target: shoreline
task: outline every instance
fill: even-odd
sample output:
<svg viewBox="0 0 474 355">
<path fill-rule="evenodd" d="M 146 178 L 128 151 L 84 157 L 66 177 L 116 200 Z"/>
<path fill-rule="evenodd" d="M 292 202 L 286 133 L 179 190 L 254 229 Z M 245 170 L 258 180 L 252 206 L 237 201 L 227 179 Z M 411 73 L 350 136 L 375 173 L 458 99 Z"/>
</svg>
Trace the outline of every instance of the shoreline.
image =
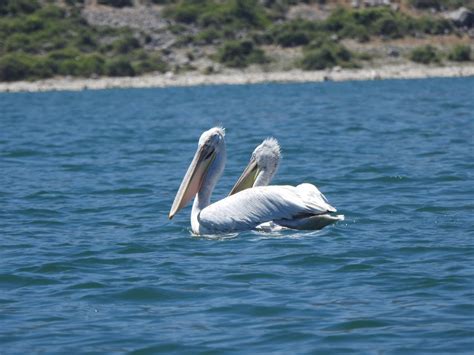
<svg viewBox="0 0 474 355">
<path fill-rule="evenodd" d="M 239 85 L 265 83 L 296 83 L 334 81 L 359 81 L 393 79 L 414 79 L 474 76 L 474 64 L 454 66 L 434 67 L 413 64 L 409 65 L 386 66 L 378 68 L 346 69 L 334 68 L 330 70 L 312 71 L 293 70 L 282 72 L 257 72 L 229 70 L 224 73 L 212 74 L 207 75 L 193 72 L 178 74 L 169 73 L 163 74 L 152 74 L 136 77 L 101 77 L 96 79 L 74 78 L 61 77 L 36 81 L 0 82 L 0 93 L 9 92 L 32 92 L 65 91 L 97 90 L 123 88 L 157 88 L 214 85 Z"/>
</svg>

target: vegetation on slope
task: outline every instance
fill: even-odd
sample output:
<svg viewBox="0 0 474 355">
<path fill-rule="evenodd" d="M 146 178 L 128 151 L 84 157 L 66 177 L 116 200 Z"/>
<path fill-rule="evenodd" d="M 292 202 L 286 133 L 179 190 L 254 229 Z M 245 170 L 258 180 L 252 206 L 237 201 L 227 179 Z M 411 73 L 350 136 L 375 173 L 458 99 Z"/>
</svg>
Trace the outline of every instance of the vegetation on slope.
<svg viewBox="0 0 474 355">
<path fill-rule="evenodd" d="M 386 7 L 377 7 L 357 9 L 338 7 L 324 20 L 287 20 L 286 13 L 290 7 L 299 3 L 324 3 L 326 0 L 268 0 L 263 2 L 255 0 L 140 0 L 148 3 L 162 6 L 162 14 L 170 22 L 164 31 L 178 38 L 170 48 L 160 48 L 149 44 L 156 33 L 146 33 L 135 28 L 93 26 L 83 18 L 84 0 L 49 1 L 31 0 L 1 0 L 0 5 L 0 81 L 47 78 L 57 75 L 87 77 L 104 75 L 111 76 L 131 76 L 156 71 L 191 69 L 192 65 L 180 66 L 170 60 L 169 54 L 175 51 L 205 47 L 214 49 L 213 53 L 207 55 L 209 59 L 231 68 L 244 68 L 250 65 L 260 65 L 272 62 L 272 57 L 265 53 L 265 46 L 277 46 L 283 48 L 301 48 L 301 56 L 292 65 L 307 70 L 330 68 L 335 66 L 348 67 L 357 67 L 370 56 L 352 53 L 343 44 L 345 39 L 353 39 L 361 43 L 377 40 L 388 41 L 406 37 L 439 36 L 460 33 L 452 22 L 438 16 L 432 16 L 430 11 L 423 11 L 415 16 Z M 444 59 L 461 62 L 471 60 L 471 48 L 467 45 L 458 45 L 445 54 L 432 46 L 418 47 L 407 56 L 411 60 L 422 64 L 437 63 Z M 408 4 L 417 9 L 453 9 L 462 4 L 474 8 L 474 0 L 405 0 Z M 98 4 L 120 8 L 133 6 L 133 0 L 98 0 Z"/>
<path fill-rule="evenodd" d="M 437 49 L 430 45 L 426 45 L 426 46 L 419 47 L 413 50 L 410 55 L 410 59 L 414 61 L 415 62 L 423 64 L 438 63 L 440 60 L 440 54 L 439 54 Z"/>
<path fill-rule="evenodd" d="M 339 66 L 347 68 L 353 68 L 358 66 L 354 61 L 354 57 L 352 53 L 340 44 L 322 40 L 324 41 L 316 41 L 312 43 L 304 48 L 304 54 L 300 64 L 303 70 L 319 70 L 336 66 Z"/>
<path fill-rule="evenodd" d="M 217 55 L 218 61 L 230 67 L 241 68 L 245 67 L 251 64 L 262 64 L 268 62 L 268 58 L 266 57 L 264 53 L 261 49 L 257 48 L 253 42 L 248 40 L 244 40 L 242 41 L 227 41 L 223 46 L 219 48 Z"/>
<path fill-rule="evenodd" d="M 166 64 L 162 61 L 157 53 L 151 53 L 142 49 L 142 44 L 128 28 L 121 29 L 99 28 L 88 25 L 80 15 L 79 10 L 73 7 L 65 8 L 53 5 L 42 6 L 35 0 L 10 0 L 2 3 L 0 10 L 1 15 L 0 20 L 0 81 L 47 78 L 57 75 L 66 75 L 87 77 L 97 75 L 123 76 L 136 75 L 155 70 L 166 71 Z"/>
<path fill-rule="evenodd" d="M 471 49 L 469 46 L 465 45 L 456 45 L 451 51 L 448 55 L 448 59 L 454 61 L 462 62 L 471 60 Z"/>
</svg>

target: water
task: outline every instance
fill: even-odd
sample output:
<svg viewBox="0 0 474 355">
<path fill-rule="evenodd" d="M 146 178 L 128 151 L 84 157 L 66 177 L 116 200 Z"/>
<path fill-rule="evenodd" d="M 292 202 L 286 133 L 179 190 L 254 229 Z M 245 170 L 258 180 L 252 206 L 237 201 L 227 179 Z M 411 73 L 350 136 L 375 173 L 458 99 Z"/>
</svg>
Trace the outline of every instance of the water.
<svg viewBox="0 0 474 355">
<path fill-rule="evenodd" d="M 474 345 L 473 184 L 474 78 L 395 81 L 209 87 L 0 95 L 0 232 L 0 345 L 3 353 L 59 352 L 216 353 L 320 353 L 345 352 L 383 354 L 428 353 L 471 353 Z M 318 232 L 243 233 L 211 238 L 193 237 L 189 230 L 189 206 L 170 222 L 166 218 L 180 181 L 191 159 L 201 132 L 219 123 L 227 128 L 228 164 L 213 198 L 226 195 L 246 164 L 252 151 L 267 135 L 279 138 L 284 154 L 275 184 L 297 184 L 305 181 L 316 183 L 347 220 Z"/>
</svg>

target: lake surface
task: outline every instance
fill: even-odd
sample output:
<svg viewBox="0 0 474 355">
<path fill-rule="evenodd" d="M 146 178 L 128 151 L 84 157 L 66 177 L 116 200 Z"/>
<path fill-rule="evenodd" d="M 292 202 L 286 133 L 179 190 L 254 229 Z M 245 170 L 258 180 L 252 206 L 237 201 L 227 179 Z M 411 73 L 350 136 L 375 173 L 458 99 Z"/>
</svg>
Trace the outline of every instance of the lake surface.
<svg viewBox="0 0 474 355">
<path fill-rule="evenodd" d="M 0 344 L 2 353 L 60 352 L 215 353 L 370 353 L 374 354 L 441 353 L 472 353 L 474 345 L 474 186 L 473 182 L 474 78 L 427 80 L 235 86 L 17 94 L 0 94 Z M 168 222 L 167 214 L 202 132 L 215 125 L 225 126 L 228 157 L 227 168 L 215 191 L 214 199 L 225 197 L 247 163 L 253 148 L 269 135 L 279 139 L 284 156 L 274 184 L 294 184 L 314 182 L 347 220 L 317 232 L 285 231 L 277 233 L 246 232 L 225 236 L 194 237 L 189 230 L 189 206 Z"/>
</svg>

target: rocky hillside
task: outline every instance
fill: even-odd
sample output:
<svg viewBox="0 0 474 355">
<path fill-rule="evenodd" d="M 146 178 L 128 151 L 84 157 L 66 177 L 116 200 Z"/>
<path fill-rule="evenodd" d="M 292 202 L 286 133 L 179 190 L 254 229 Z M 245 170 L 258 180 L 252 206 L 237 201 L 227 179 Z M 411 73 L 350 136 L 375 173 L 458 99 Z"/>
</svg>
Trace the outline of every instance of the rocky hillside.
<svg viewBox="0 0 474 355">
<path fill-rule="evenodd" d="M 194 71 L 210 74 L 236 68 L 252 71 L 278 71 L 294 69 L 317 70 L 336 67 L 354 68 L 401 64 L 412 61 L 429 65 L 441 65 L 452 62 L 460 63 L 472 61 L 474 30 L 474 0 L 354 0 L 350 1 L 246 0 L 219 1 L 215 0 L 63 0 L 51 1 L 29 0 L 5 0 L 0 3 L 0 81 L 32 80 L 57 76 L 95 77 L 100 76 L 134 76 L 150 72 L 173 72 Z"/>
</svg>

